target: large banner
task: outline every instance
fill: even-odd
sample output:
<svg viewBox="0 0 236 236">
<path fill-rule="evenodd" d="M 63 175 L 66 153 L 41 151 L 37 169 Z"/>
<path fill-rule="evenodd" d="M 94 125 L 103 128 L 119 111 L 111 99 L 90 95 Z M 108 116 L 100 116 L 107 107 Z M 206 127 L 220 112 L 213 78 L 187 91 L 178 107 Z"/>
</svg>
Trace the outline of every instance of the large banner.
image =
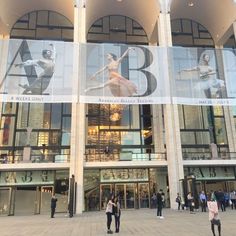
<svg viewBox="0 0 236 236">
<path fill-rule="evenodd" d="M 7 57 L 6 63 L 2 58 L 1 63 L 1 68 L 4 73 L 1 72 L 0 85 L 0 90 L 3 101 L 14 102 L 32 102 L 36 103 L 59 102 L 70 102 L 77 101 L 77 94 L 78 92 L 76 83 L 78 80 L 73 80 L 73 53 L 79 51 L 76 44 L 70 43 L 50 41 L 40 41 L 18 40 L 9 40 L 8 45 L 6 45 L 6 40 L 4 43 L 5 48 L 8 47 L 8 55 L 4 55 L 3 51 L 0 57 Z"/>
<path fill-rule="evenodd" d="M 211 49 L 174 47 L 169 49 L 169 56 L 172 60 L 170 64 L 172 68 L 170 69 L 171 75 L 171 88 L 172 100 L 174 104 L 199 105 L 236 105 L 236 91 L 235 74 L 236 62 L 235 51 L 227 49 L 223 50 Z"/>
<path fill-rule="evenodd" d="M 146 46 L 133 46 L 116 44 L 86 44 L 81 46 L 81 52 L 84 57 L 81 61 L 82 65 L 80 71 L 80 102 L 89 103 L 107 103 L 130 104 L 166 104 L 171 102 L 169 85 L 165 75 L 168 71 L 167 63 L 165 63 L 167 54 L 166 48 Z"/>
<path fill-rule="evenodd" d="M 235 50 L 231 49 L 168 47 L 114 44 L 82 44 L 53 41 L 11 40 L 0 40 L 0 100 L 6 102 L 26 102 L 43 103 L 70 102 L 113 104 L 170 104 L 203 105 L 210 106 L 215 105 L 232 106 L 236 105 L 236 55 Z"/>
</svg>

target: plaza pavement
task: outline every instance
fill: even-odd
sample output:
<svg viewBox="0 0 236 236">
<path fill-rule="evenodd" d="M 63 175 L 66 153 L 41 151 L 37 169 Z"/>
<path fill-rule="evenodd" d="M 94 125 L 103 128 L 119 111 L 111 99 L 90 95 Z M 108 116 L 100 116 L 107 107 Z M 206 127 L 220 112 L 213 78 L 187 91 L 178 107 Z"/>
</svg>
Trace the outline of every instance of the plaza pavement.
<svg viewBox="0 0 236 236">
<path fill-rule="evenodd" d="M 3 236 L 101 236 L 108 235 L 106 232 L 106 216 L 104 212 L 87 212 L 80 215 L 75 216 L 72 218 L 68 218 L 65 214 L 59 213 L 55 215 L 55 218 L 51 218 L 47 215 L 17 216 L 0 216 L 0 235 Z M 113 235 L 126 236 L 155 236 L 153 235 L 162 236 L 212 236 L 210 229 L 210 224 L 208 220 L 208 213 L 197 212 L 196 214 L 191 214 L 187 211 L 180 212 L 168 209 L 164 209 L 163 213 L 165 217 L 163 220 L 157 218 L 155 209 L 142 209 L 138 210 L 122 210 L 120 233 L 113 233 Z M 236 210 L 227 209 L 227 212 L 220 212 L 220 215 L 222 223 L 222 236 L 236 236 Z M 113 217 L 112 228 L 114 231 L 114 219 Z"/>
</svg>

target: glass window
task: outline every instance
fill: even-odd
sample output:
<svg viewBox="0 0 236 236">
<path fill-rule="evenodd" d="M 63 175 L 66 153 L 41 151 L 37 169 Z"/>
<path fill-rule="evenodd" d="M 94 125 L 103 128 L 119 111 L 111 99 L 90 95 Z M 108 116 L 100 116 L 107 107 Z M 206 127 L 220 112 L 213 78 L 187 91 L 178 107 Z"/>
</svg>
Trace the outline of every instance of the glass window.
<svg viewBox="0 0 236 236">
<path fill-rule="evenodd" d="M 135 132 L 125 131 L 120 133 L 121 137 L 121 144 L 124 145 L 139 145 L 141 144 L 140 139 L 140 132 Z"/>
<path fill-rule="evenodd" d="M 186 144 L 190 145 L 192 144 L 196 144 L 196 140 L 195 137 L 194 132 L 190 132 L 189 130 L 189 132 L 185 131 L 186 132 L 181 132 L 181 141 L 182 145 Z"/>
<path fill-rule="evenodd" d="M 100 19 L 93 23 L 93 24 L 89 30 L 87 37 L 88 41 L 91 42 L 99 42 L 103 41 L 107 42 L 132 43 L 146 44 L 148 43 L 148 39 L 147 38 L 146 33 L 140 25 L 140 24 L 133 20 L 127 17 L 119 15 L 113 15 L 109 16 L 106 16 L 101 19 Z"/>
<path fill-rule="evenodd" d="M 29 117 L 29 127 L 31 127 L 35 129 L 39 129 L 44 128 L 43 124 L 45 124 L 44 117 L 44 104 L 30 104 Z M 47 128 L 49 128 L 49 124 L 51 123 L 48 123 Z M 50 115 L 50 112 L 47 113 Z"/>
<path fill-rule="evenodd" d="M 17 120 L 17 128 L 22 129 L 22 128 L 26 128 L 28 125 L 28 118 L 29 104 L 25 103 L 23 103 L 19 104 L 19 106 Z"/>
<path fill-rule="evenodd" d="M 14 129 L 15 117 L 7 116 L 2 116 L 1 119 L 0 139 L 0 146 L 13 146 L 14 133 Z"/>
<path fill-rule="evenodd" d="M 2 106 L 2 114 L 14 114 L 16 110 L 16 103 L 3 103 Z"/>
<path fill-rule="evenodd" d="M 63 103 L 62 106 L 63 104 L 63 114 L 66 114 L 64 115 L 69 114 L 70 116 L 71 112 L 71 104 L 67 103 Z"/>
<path fill-rule="evenodd" d="M 61 127 L 61 120 L 62 106 L 63 105 L 59 104 L 55 103 L 57 104 L 52 104 L 51 120 L 51 129 L 60 129 Z"/>
<path fill-rule="evenodd" d="M 207 30 L 207 29 L 197 22 L 187 19 L 176 19 L 171 21 L 172 35 L 172 37 L 173 45 L 186 46 L 213 46 L 214 44 L 213 40 L 210 34 Z"/>
<path fill-rule="evenodd" d="M 41 11 L 36 11 L 28 13 L 20 18 L 13 26 L 11 32 L 11 38 L 17 38 L 38 39 L 49 39 L 69 41 L 73 41 L 73 26 L 71 22 L 67 18 L 60 14 L 56 12 L 44 10 L 39 10 Z M 66 33 L 62 33 L 63 30 L 66 30 Z"/>
<path fill-rule="evenodd" d="M 201 107 L 197 106 L 184 106 L 184 110 L 185 124 L 185 128 L 188 129 L 202 129 L 204 128 L 203 123 L 202 116 Z"/>
<path fill-rule="evenodd" d="M 215 106 L 213 107 L 214 113 L 214 115 L 217 116 L 223 116 L 224 115 L 223 111 L 223 107 L 219 106 Z"/>
<path fill-rule="evenodd" d="M 226 134 L 225 123 L 224 118 L 215 118 L 215 132 L 217 143 L 218 144 L 227 144 L 227 138 Z"/>
</svg>

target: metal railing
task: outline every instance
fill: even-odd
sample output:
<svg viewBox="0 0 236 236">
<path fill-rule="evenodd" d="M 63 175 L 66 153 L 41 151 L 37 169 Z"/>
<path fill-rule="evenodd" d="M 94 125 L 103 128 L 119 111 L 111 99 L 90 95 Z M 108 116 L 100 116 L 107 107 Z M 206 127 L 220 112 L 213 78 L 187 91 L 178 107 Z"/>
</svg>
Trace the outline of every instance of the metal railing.
<svg viewBox="0 0 236 236">
<path fill-rule="evenodd" d="M 13 155 L 15 156 L 9 155 L 4 155 L 0 157 L 0 164 L 8 164 L 27 163 L 65 163 L 70 162 L 70 155 L 66 154 L 45 154 L 39 155 L 34 154 L 30 155 L 30 160 L 25 160 L 23 155 Z"/>
<path fill-rule="evenodd" d="M 85 161 L 88 162 L 97 162 L 116 161 L 154 161 L 158 160 L 161 161 L 166 160 L 166 153 L 143 153 L 145 154 L 139 153 L 126 152 L 123 152 L 119 153 L 111 153 L 107 154 L 103 153 L 85 154 Z"/>
</svg>

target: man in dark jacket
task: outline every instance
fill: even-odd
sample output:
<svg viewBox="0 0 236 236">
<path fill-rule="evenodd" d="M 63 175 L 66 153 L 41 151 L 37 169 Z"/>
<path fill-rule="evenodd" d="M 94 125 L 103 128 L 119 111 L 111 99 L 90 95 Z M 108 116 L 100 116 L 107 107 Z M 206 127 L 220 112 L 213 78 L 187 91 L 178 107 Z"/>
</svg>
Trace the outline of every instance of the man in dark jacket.
<svg viewBox="0 0 236 236">
<path fill-rule="evenodd" d="M 157 216 L 161 217 L 160 218 L 160 219 L 164 219 L 164 217 L 162 215 L 163 202 L 162 191 L 163 193 L 162 189 L 160 189 L 156 196 L 157 200 L 156 198 L 157 204 Z"/>
<path fill-rule="evenodd" d="M 54 218 L 55 211 L 56 207 L 57 197 L 56 199 L 55 195 L 54 193 L 51 199 L 51 218 Z"/>
</svg>

